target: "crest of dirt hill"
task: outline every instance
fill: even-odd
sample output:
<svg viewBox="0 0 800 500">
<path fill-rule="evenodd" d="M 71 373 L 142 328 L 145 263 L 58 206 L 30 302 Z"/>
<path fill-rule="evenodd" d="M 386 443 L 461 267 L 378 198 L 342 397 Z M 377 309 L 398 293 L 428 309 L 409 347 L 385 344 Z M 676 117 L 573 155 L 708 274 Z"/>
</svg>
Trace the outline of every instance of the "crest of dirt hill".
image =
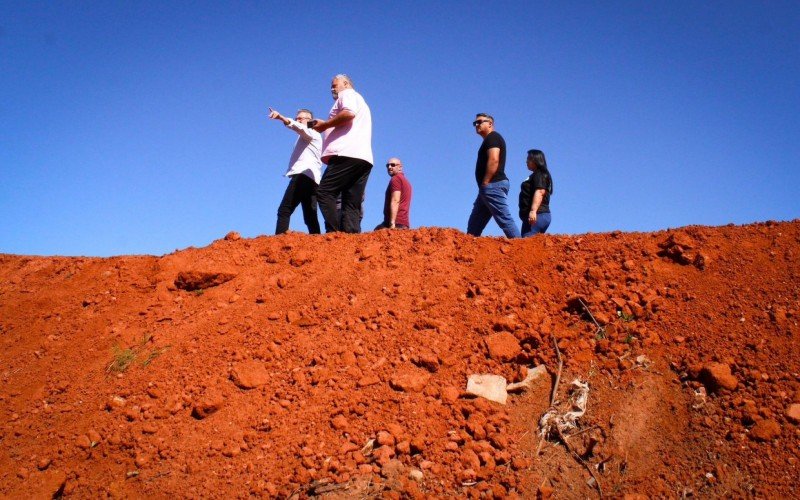
<svg viewBox="0 0 800 500">
<path fill-rule="evenodd" d="M 233 233 L 204 248 L 191 248 L 160 257 L 71 258 L 0 255 L 0 495 L 23 498 L 35 496 L 247 496 L 530 497 L 614 495 L 674 497 L 679 495 L 788 497 L 794 495 L 800 449 L 800 303 L 800 221 L 719 227 L 692 227 L 658 232 L 544 236 L 522 240 L 470 237 L 454 230 L 426 228 L 355 235 L 288 235 L 245 239 Z M 589 383 L 587 410 L 564 436 L 540 436 L 539 419 L 548 410 L 557 378 L 556 409 L 568 409 L 570 384 L 576 379 Z M 545 365 L 547 376 L 535 378 L 526 390 L 510 393 L 504 405 L 466 394 L 467 377 L 474 374 L 499 375 L 509 383 L 521 381 L 537 365 Z"/>
</svg>

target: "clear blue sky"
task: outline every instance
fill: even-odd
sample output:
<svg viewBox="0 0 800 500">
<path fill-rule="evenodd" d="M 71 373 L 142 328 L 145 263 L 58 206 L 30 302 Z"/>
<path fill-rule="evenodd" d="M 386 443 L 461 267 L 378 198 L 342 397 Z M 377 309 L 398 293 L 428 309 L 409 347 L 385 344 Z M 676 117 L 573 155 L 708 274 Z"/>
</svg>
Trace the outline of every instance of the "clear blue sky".
<svg viewBox="0 0 800 500">
<path fill-rule="evenodd" d="M 372 109 L 375 164 L 368 186 L 364 229 L 382 221 L 383 194 L 388 180 L 383 164 L 391 156 L 399 156 L 415 189 L 411 218 L 413 226 L 465 227 L 476 191 L 473 170 L 480 139 L 470 124 L 476 112 L 490 112 L 507 143 L 512 207 L 525 177 L 525 150 L 536 147 L 545 151 L 555 182 L 552 233 L 647 231 L 693 224 L 715 225 L 800 218 L 800 5 L 797 1 L 739 2 L 162 2 L 16 1 L 0 0 L 0 253 L 77 255 L 160 254 L 188 246 L 203 246 L 233 229 L 248 237 L 274 233 L 276 211 L 287 181 L 282 175 L 296 136 L 266 115 L 268 105 L 290 115 L 303 106 L 325 116 L 331 107 L 330 78 L 338 72 L 348 73 Z M 299 208 L 292 219 L 292 229 L 306 231 Z M 485 234 L 502 234 L 492 221 Z"/>
</svg>

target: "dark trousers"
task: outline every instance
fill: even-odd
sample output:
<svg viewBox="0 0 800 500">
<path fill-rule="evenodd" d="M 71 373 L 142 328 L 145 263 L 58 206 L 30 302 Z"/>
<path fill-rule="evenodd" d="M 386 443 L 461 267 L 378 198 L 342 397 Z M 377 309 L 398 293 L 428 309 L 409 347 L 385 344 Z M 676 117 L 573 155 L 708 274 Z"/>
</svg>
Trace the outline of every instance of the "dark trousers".
<svg viewBox="0 0 800 500">
<path fill-rule="evenodd" d="M 360 213 L 364 192 L 372 166 L 369 162 L 359 159 L 334 155 L 329 161 L 317 191 L 317 197 L 324 220 L 327 232 L 343 231 L 349 233 L 361 233 L 360 222 L 361 218 Z M 337 213 L 336 199 L 341 193 L 341 221 Z"/>
<path fill-rule="evenodd" d="M 290 217 L 298 205 L 302 205 L 303 218 L 310 234 L 320 234 L 320 227 L 317 215 L 317 184 L 310 178 L 304 174 L 295 174 L 290 177 L 290 181 L 287 187 L 280 205 L 278 209 L 278 216 L 276 230 L 275 234 L 282 234 L 288 231 L 289 227 Z"/>
</svg>

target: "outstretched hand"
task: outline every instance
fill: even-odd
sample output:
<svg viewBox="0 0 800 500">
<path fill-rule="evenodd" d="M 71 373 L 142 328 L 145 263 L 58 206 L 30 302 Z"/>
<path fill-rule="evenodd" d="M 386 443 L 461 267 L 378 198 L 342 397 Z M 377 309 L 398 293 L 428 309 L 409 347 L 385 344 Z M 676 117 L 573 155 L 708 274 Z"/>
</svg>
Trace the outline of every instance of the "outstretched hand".
<svg viewBox="0 0 800 500">
<path fill-rule="evenodd" d="M 271 119 L 282 120 L 282 116 L 281 115 L 278 111 L 274 110 L 270 107 L 269 108 L 269 118 Z"/>
</svg>

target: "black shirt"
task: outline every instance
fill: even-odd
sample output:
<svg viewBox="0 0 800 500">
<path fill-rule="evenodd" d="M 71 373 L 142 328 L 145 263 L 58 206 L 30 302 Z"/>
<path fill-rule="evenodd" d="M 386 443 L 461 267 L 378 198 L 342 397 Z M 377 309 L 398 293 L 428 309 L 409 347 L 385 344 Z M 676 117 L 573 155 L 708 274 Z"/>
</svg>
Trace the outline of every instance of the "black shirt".
<svg viewBox="0 0 800 500">
<path fill-rule="evenodd" d="M 475 173 L 476 180 L 479 186 L 482 184 L 486 172 L 488 157 L 488 150 L 492 148 L 500 148 L 499 163 L 498 168 L 495 174 L 489 182 L 494 182 L 507 180 L 504 170 L 506 157 L 506 145 L 504 140 L 498 132 L 494 131 L 486 135 L 478 152 Z"/>
<path fill-rule="evenodd" d="M 552 190 L 552 180 L 550 174 L 544 170 L 536 169 L 521 185 L 521 189 L 519 199 L 519 215 L 522 220 L 527 220 L 530 212 L 533 200 L 533 196 L 536 190 L 544 189 L 545 191 L 542 201 L 536 213 L 550 213 L 549 205 L 550 197 Z"/>
</svg>

